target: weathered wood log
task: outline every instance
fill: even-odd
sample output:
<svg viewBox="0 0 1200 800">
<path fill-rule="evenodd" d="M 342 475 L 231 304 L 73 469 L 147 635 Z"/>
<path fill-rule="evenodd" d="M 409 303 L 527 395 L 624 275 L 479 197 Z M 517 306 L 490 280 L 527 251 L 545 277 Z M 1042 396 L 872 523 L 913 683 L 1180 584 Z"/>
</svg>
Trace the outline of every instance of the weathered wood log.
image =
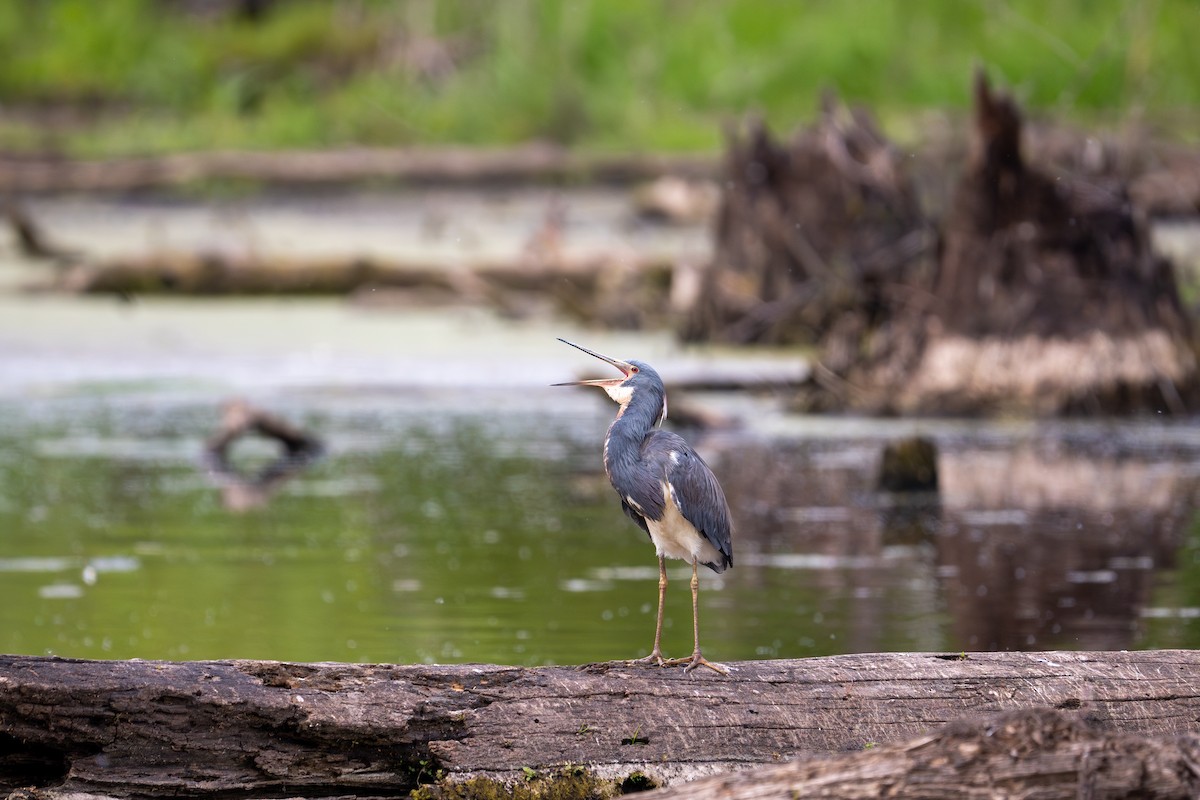
<svg viewBox="0 0 1200 800">
<path fill-rule="evenodd" d="M 77 661 L 43 657 L 0 656 L 0 789 L 27 797 L 63 798 L 79 792 L 112 797 L 213 796 L 396 797 L 427 784 L 428 792 L 458 793 L 544 789 L 544 796 L 599 796 L 621 785 L 646 788 L 805 755 L 842 753 L 929 735 L 960 717 L 1036 707 L 1057 707 L 1107 733 L 1179 736 L 1200 726 L 1200 653 L 1189 651 L 1096 653 L 864 654 L 802 660 L 732 663 L 729 677 L 622 664 L 527 669 L 489 665 L 406 666 L 225 661 L 213 662 Z"/>
<path fill-rule="evenodd" d="M 1071 800 L 1078 798 L 1151 798 L 1185 800 L 1200 795 L 1200 736 L 1193 734 L 1176 737 L 1152 737 L 1105 733 L 1059 711 L 1038 709 L 956 721 L 936 734 L 900 745 L 886 746 L 863 753 L 823 759 L 801 759 L 781 765 L 711 777 L 646 794 L 647 800 L 687 797 L 691 800 L 756 800 L 802 798 L 949 798 Z"/>
<path fill-rule="evenodd" d="M 170 293 L 202 295 L 245 294 L 343 294 L 367 286 L 454 291 L 455 277 L 450 270 L 428 263 L 395 263 L 356 257 L 323 259 L 280 257 L 200 251 L 161 251 L 102 259 L 82 260 L 44 286 L 36 284 L 33 289 L 47 288 L 79 293 L 153 294 Z"/>
<path fill-rule="evenodd" d="M 711 177 L 715 167 L 711 158 L 700 156 L 593 154 L 576 153 L 553 145 L 540 144 L 508 149 L 464 148 L 355 148 L 342 150 L 269 152 L 235 151 L 201 152 L 94 160 L 0 158 L 0 192 L 119 191 L 172 187 L 204 180 L 248 181 L 277 185 L 318 185 L 383 180 L 414 184 L 467 184 L 576 181 L 585 179 L 605 183 L 636 183 L 668 175 L 697 178 Z"/>
</svg>

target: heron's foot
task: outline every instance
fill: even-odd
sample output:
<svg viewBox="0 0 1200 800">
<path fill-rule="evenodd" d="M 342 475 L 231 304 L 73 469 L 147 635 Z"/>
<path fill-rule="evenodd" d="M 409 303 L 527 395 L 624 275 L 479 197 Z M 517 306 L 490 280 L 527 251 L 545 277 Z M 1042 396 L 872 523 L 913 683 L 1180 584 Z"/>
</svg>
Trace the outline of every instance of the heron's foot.
<svg viewBox="0 0 1200 800">
<path fill-rule="evenodd" d="M 669 662 L 664 657 L 660 650 L 655 649 L 651 654 L 641 658 L 632 659 L 627 662 L 632 665 L 650 665 L 662 667 L 668 665 Z"/>
<path fill-rule="evenodd" d="M 706 667 L 720 674 L 725 675 L 729 675 L 729 669 L 723 665 L 709 661 L 702 656 L 701 652 L 697 649 L 690 658 L 683 658 L 666 660 L 662 666 L 674 666 L 682 664 L 686 665 L 684 671 L 690 673 L 700 666 Z"/>
</svg>

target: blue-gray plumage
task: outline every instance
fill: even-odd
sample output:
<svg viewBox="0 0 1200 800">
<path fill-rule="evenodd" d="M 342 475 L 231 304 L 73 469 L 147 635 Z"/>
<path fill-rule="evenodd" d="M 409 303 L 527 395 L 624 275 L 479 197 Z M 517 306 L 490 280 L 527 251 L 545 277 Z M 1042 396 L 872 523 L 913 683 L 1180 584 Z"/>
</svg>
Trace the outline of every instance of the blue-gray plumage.
<svg viewBox="0 0 1200 800">
<path fill-rule="evenodd" d="M 702 664 L 722 673 L 725 668 L 707 661 L 701 654 L 698 638 L 698 564 L 704 564 L 719 573 L 732 566 L 732 529 L 729 508 L 717 478 L 693 448 L 679 435 L 657 428 L 666 417 L 667 407 L 664 384 L 655 369 L 641 361 L 617 361 L 560 338 L 560 340 L 618 368 L 623 373 L 620 378 L 580 381 L 557 385 L 588 385 L 601 387 L 620 407 L 616 418 L 610 426 L 604 442 L 604 467 L 626 514 L 649 535 L 659 558 L 659 603 L 654 644 L 651 654 L 642 660 L 662 665 L 686 663 L 689 671 Z M 667 557 L 683 559 L 692 565 L 694 651 L 690 659 L 665 660 L 660 647 L 666 579 L 665 562 Z"/>
</svg>

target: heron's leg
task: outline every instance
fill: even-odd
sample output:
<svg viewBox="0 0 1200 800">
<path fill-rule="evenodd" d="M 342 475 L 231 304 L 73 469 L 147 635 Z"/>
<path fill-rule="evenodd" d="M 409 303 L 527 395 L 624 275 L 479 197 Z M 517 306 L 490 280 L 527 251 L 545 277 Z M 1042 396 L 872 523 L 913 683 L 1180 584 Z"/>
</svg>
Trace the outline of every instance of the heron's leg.
<svg viewBox="0 0 1200 800">
<path fill-rule="evenodd" d="M 656 626 L 652 654 L 661 662 L 663 658 L 660 645 L 663 623 L 665 599 L 665 593 L 668 583 L 665 566 L 665 557 L 659 555 L 659 579 L 658 604 L 656 618 Z"/>
<path fill-rule="evenodd" d="M 694 561 L 691 582 L 693 613 L 694 650 L 692 656 L 687 659 L 676 659 L 666 663 L 671 664 L 677 664 L 686 663 L 685 672 L 689 672 L 700 666 L 705 666 L 721 674 L 728 674 L 728 669 L 722 665 L 710 662 L 702 656 L 699 640 L 698 623 L 698 591 L 699 587 L 698 572 L 698 562 Z"/>
<path fill-rule="evenodd" d="M 661 666 L 665 663 L 660 646 L 663 621 L 665 593 L 667 585 L 667 579 L 665 565 L 665 556 L 659 555 L 659 563 L 658 604 L 654 642 L 651 654 L 645 657 L 633 661 L 637 663 L 653 663 Z"/>
</svg>

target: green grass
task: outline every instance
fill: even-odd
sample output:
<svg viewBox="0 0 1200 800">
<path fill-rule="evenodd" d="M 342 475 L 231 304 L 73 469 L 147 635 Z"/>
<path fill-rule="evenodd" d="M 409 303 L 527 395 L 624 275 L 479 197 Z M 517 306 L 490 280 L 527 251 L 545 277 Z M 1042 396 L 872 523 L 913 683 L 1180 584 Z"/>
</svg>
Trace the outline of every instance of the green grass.
<svg viewBox="0 0 1200 800">
<path fill-rule="evenodd" d="M 51 146 L 87 155 L 223 147 L 273 148 L 361 144 L 512 144 L 538 138 L 593 149 L 706 149 L 719 145 L 721 123 L 755 111 L 785 130 L 811 118 L 824 87 L 874 108 L 885 121 L 912 119 L 922 108 L 964 109 L 971 70 L 980 63 L 1031 108 L 1082 121 L 1136 116 L 1184 132 L 1200 111 L 1200 54 L 1190 41 L 1200 26 L 1200 4 L 1192 0 L 904 0 L 715 0 L 693 3 L 676 0 L 411 0 L 403 2 L 281 0 L 263 25 L 246 24 L 219 13 L 195 14 L 164 0 L 12 0 L 0 4 L 0 110 L 0 148 L 28 149 Z M 64 108 L 85 112 L 47 136 L 39 111 Z M 448 59 L 420 56 L 441 49 Z"/>
</svg>

